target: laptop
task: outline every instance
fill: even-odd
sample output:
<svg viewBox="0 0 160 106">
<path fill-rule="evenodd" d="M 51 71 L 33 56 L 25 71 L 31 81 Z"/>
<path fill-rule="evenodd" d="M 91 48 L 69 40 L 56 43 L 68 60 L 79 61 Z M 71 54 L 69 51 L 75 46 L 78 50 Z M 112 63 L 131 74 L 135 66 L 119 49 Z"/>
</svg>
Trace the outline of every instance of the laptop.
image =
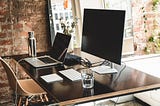
<svg viewBox="0 0 160 106">
<path fill-rule="evenodd" d="M 29 57 L 24 59 L 25 61 L 34 67 L 37 68 L 49 66 L 60 64 L 63 64 L 64 60 L 65 62 L 65 57 L 67 53 L 68 47 L 70 42 L 71 36 L 67 35 L 57 32 L 56 36 L 55 37 L 55 41 L 54 39 L 53 45 L 52 47 L 49 55 L 47 55 L 36 57 Z"/>
</svg>

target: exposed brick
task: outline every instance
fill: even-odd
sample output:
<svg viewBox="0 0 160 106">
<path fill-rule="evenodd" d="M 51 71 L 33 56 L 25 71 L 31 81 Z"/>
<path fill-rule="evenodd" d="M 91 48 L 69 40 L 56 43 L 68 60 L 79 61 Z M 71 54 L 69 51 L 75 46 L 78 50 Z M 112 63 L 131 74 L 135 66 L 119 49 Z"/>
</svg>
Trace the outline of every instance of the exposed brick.
<svg viewBox="0 0 160 106">
<path fill-rule="evenodd" d="M 5 22 L 6 19 L 4 17 L 0 17 L 0 22 Z"/>
<path fill-rule="evenodd" d="M 47 5 L 47 0 L 0 0 L 0 25 L 1 29 L 0 36 L 0 56 L 12 55 L 28 53 L 28 47 L 27 42 L 28 32 L 30 31 L 34 31 L 35 33 L 35 35 L 39 43 L 37 45 L 37 52 L 41 51 L 45 51 L 50 48 L 48 48 L 48 44 L 49 44 L 47 40 L 49 32 L 48 30 L 49 28 L 48 23 L 46 24 L 47 21 L 46 16 L 48 15 L 46 11 Z M 7 78 L 4 72 L 5 72 L 1 66 L 0 64 L 0 103 L 3 101 L 1 100 L 5 100 L 4 96 L 8 96 L 9 95 L 8 91 L 9 87 L 7 80 Z M 13 30 L 12 28 L 13 25 Z M 18 41 L 16 40 L 19 39 Z M 41 39 L 46 39 L 44 40 Z"/>
<path fill-rule="evenodd" d="M 21 52 L 25 51 L 28 51 L 28 47 L 21 45 L 19 45 L 19 47 L 14 49 L 17 51 L 23 51 Z"/>
<path fill-rule="evenodd" d="M 5 38 L 6 37 L 6 33 L 4 33 L 0 32 L 0 38 Z"/>
<path fill-rule="evenodd" d="M 0 45 L 9 45 L 13 44 L 11 40 L 1 40 L 0 43 Z"/>
<path fill-rule="evenodd" d="M 18 29 L 23 28 L 23 24 L 17 23 L 19 24 L 15 24 L 14 27 L 16 29 Z"/>
<path fill-rule="evenodd" d="M 0 26 L 2 27 L 2 30 L 10 30 L 11 28 L 11 24 L 6 24 L 8 25 L 4 25 Z"/>
<path fill-rule="evenodd" d="M 0 7 L 2 7 L 6 6 L 6 2 L 3 0 L 1 0 L 0 3 Z"/>
<path fill-rule="evenodd" d="M 6 15 L 7 13 L 7 11 L 5 10 L 0 10 L 0 15 Z"/>
<path fill-rule="evenodd" d="M 0 83 L 0 86 L 3 87 L 8 87 L 9 85 L 8 84 L 8 80 L 5 80 L 5 82 L 3 81 L 5 83 Z"/>
<path fill-rule="evenodd" d="M 12 95 L 11 97 L 12 91 L 10 87 L 10 86 L 5 87 L 1 88 L 0 89 L 0 96 L 1 94 L 0 99 L 0 104 L 2 101 L 1 102 L 2 98 L 6 98 L 5 102 L 6 100 L 7 102 L 10 98 L 11 100 Z"/>
<path fill-rule="evenodd" d="M 5 55 L 3 53 L 6 53 L 8 51 L 8 47 L 0 47 L 0 51 L 2 54 L 1 55 L 1 56 Z"/>
<path fill-rule="evenodd" d="M 6 81 L 7 80 L 7 76 L 4 70 L 2 73 L 1 71 L 0 78 L 1 81 Z M 0 83 L 1 83 L 1 82 L 0 81 Z"/>
</svg>

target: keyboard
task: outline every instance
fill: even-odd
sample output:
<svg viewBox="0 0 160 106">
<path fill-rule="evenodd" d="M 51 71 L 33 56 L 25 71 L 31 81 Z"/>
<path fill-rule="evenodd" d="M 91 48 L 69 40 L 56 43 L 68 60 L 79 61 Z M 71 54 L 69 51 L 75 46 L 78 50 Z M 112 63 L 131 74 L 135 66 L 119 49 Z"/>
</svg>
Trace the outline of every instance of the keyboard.
<svg viewBox="0 0 160 106">
<path fill-rule="evenodd" d="M 55 60 L 48 56 L 42 56 L 38 57 L 29 57 L 24 59 L 24 61 L 25 61 L 31 65 L 36 68 L 40 68 L 48 66 L 54 66 L 60 64 L 61 62 Z"/>
<path fill-rule="evenodd" d="M 81 73 L 73 69 L 69 69 L 60 71 L 59 72 L 72 81 L 82 80 L 81 79 Z"/>
<path fill-rule="evenodd" d="M 37 59 L 39 59 L 39 60 L 45 63 L 55 63 L 56 61 L 48 57 L 41 57 Z"/>
</svg>

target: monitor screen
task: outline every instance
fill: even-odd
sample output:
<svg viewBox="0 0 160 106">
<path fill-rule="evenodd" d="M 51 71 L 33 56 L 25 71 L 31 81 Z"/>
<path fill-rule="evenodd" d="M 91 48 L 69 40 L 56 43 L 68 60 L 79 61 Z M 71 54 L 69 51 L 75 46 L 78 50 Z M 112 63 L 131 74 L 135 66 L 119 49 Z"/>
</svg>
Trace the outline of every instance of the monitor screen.
<svg viewBox="0 0 160 106">
<path fill-rule="evenodd" d="M 82 41 L 81 50 L 104 59 L 117 64 L 121 64 L 121 58 L 123 39 L 124 26 L 125 18 L 125 11 L 123 10 L 115 10 L 97 9 L 84 9 L 83 24 Z"/>
</svg>

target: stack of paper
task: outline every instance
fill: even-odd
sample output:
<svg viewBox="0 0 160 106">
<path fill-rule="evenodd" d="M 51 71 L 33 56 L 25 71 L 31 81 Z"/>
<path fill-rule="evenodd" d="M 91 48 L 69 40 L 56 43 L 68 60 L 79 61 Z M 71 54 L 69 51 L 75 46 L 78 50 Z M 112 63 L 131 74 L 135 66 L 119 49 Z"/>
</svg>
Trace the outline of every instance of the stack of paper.
<svg viewBox="0 0 160 106">
<path fill-rule="evenodd" d="M 101 65 L 99 66 L 98 66 L 90 68 L 91 70 L 98 73 L 99 74 L 111 74 L 119 72 L 115 69 L 105 65 Z"/>
<path fill-rule="evenodd" d="M 48 83 L 54 82 L 57 81 L 62 81 L 64 79 L 59 76 L 60 75 L 54 74 L 48 74 L 50 75 L 45 75 L 40 77 Z"/>
</svg>

